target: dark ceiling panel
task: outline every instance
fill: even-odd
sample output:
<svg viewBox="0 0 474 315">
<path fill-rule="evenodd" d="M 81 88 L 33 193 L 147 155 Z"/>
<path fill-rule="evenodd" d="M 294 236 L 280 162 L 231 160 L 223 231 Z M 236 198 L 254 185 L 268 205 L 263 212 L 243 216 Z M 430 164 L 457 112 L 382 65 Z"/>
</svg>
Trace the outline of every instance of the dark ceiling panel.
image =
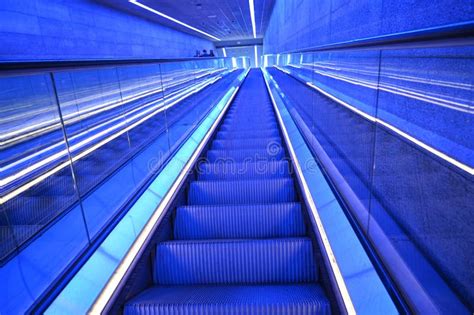
<svg viewBox="0 0 474 315">
<path fill-rule="evenodd" d="M 222 40 L 231 40 L 248 39 L 253 38 L 253 35 L 249 4 L 248 0 L 139 0 L 140 3 L 179 20 L 214 36 Z M 99 1 L 126 11 L 139 15 L 168 26 L 203 37 L 210 39 L 204 35 L 195 32 L 152 13 L 148 12 L 144 9 L 129 3 L 127 0 L 97 0 Z M 275 0 L 254 0 L 257 37 L 262 38 L 267 27 Z"/>
</svg>

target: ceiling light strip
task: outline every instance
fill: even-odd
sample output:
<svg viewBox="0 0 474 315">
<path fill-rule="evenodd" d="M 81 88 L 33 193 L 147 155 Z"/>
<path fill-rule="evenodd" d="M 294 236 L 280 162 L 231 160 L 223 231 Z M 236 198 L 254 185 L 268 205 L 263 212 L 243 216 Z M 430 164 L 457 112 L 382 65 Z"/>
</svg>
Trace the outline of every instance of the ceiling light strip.
<svg viewBox="0 0 474 315">
<path fill-rule="evenodd" d="M 210 34 L 185 23 L 165 14 L 152 8 L 141 3 L 136 0 L 129 0 L 130 3 L 149 11 L 162 17 L 178 24 L 194 31 L 209 37 L 218 41 L 222 40 Z"/>
<path fill-rule="evenodd" d="M 249 0 L 249 4 L 251 20 L 252 24 L 253 37 L 256 38 L 257 38 L 256 33 L 256 28 L 255 15 L 254 0 Z"/>
</svg>

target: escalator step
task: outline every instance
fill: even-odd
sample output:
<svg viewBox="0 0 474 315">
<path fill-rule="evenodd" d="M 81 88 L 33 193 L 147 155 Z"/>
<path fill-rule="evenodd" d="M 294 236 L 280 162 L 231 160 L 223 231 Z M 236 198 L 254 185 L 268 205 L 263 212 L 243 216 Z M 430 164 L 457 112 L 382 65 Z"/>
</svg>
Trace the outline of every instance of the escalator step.
<svg viewBox="0 0 474 315">
<path fill-rule="evenodd" d="M 39 196 L 66 196 L 75 194 L 72 176 L 69 168 L 68 172 L 64 172 L 62 176 L 50 176 L 43 180 L 41 184 L 33 187 L 28 190 L 26 194 L 28 196 L 34 197 Z"/>
<path fill-rule="evenodd" d="M 279 136 L 279 132 L 276 128 L 271 130 L 258 130 L 236 131 L 221 131 L 217 133 L 216 138 L 217 140 L 222 139 L 237 139 L 260 138 L 277 137 Z"/>
<path fill-rule="evenodd" d="M 195 181 L 191 183 L 188 196 L 188 200 L 190 204 L 249 204 L 253 203 L 257 204 L 283 202 L 291 202 L 296 201 L 296 194 L 292 178 L 282 178 L 280 179 L 254 180 L 238 181 Z"/>
<path fill-rule="evenodd" d="M 8 217 L 10 224 L 15 225 L 40 225 L 45 224 L 59 213 L 60 209 L 64 209 L 64 205 L 69 204 L 77 200 L 77 195 L 74 193 L 70 195 L 50 196 L 21 197 L 13 199 L 5 205 L 5 212 Z"/>
<path fill-rule="evenodd" d="M 331 313 L 330 304 L 320 286 L 313 284 L 301 284 L 297 285 L 285 284 L 277 285 L 258 285 L 244 286 L 240 285 L 188 286 L 159 286 L 148 289 L 127 303 L 123 313 L 127 315 L 146 314 L 190 315 L 211 314 L 239 315 L 243 314 L 276 315 L 327 315 Z"/>
<path fill-rule="evenodd" d="M 198 166 L 197 171 L 199 180 L 233 180 L 256 179 L 265 179 L 287 177 L 290 175 L 289 161 L 283 160 L 281 161 L 272 161 L 241 163 L 203 163 Z"/>
<path fill-rule="evenodd" d="M 256 149 L 224 150 L 209 150 L 207 156 L 208 162 L 237 162 L 248 162 L 269 161 L 282 160 L 285 156 L 284 152 L 281 147 L 277 146 L 270 146 L 272 147 L 261 149 Z"/>
<path fill-rule="evenodd" d="M 247 113 L 236 114 L 232 116 L 225 117 L 223 121 L 223 123 L 231 124 L 236 123 L 238 124 L 250 122 L 248 123 L 262 123 L 273 124 L 276 122 L 273 116 L 270 116 L 271 114 L 265 112 L 257 111 L 253 110 L 255 109 L 248 109 Z M 249 115 L 249 112 L 253 113 L 251 114 L 253 115 Z"/>
<path fill-rule="evenodd" d="M 331 314 L 330 305 L 321 287 L 317 284 L 319 272 L 311 240 L 307 235 L 303 210 L 297 195 L 285 149 L 261 72 L 257 70 L 251 70 L 226 115 L 206 156 L 196 168 L 197 180 L 192 180 L 186 192 L 186 198 L 173 215 L 173 239 L 158 243 L 154 257 L 154 286 L 127 303 L 124 310 L 124 314 L 234 314 L 274 314 L 287 315 Z"/>
<path fill-rule="evenodd" d="M 269 238 L 299 236 L 305 235 L 305 227 L 301 207 L 299 203 L 279 203 L 277 204 L 255 205 L 212 205 L 184 206 L 177 209 L 174 228 L 175 239 L 219 239 L 242 238 Z"/>
<path fill-rule="evenodd" d="M 258 122 L 249 123 L 251 122 L 226 122 L 221 125 L 220 130 L 221 131 L 228 131 L 237 130 L 244 131 L 253 130 L 258 127 L 258 130 L 270 129 L 270 130 L 279 128 L 275 122 L 270 123 Z"/>
<path fill-rule="evenodd" d="M 85 176 L 89 175 L 96 176 L 100 174 L 104 171 L 104 168 L 110 167 L 112 160 L 104 160 L 101 158 L 88 157 L 83 159 L 78 160 L 73 164 L 73 168 L 77 176 Z"/>
<path fill-rule="evenodd" d="M 156 254 L 156 280 L 158 284 L 167 285 L 212 284 L 301 283 L 317 281 L 317 266 L 313 256 L 311 240 L 307 238 L 276 238 L 278 239 L 254 240 L 203 240 L 169 241 L 158 244 Z"/>
<path fill-rule="evenodd" d="M 218 140 L 214 140 L 212 144 L 212 148 L 217 150 L 222 149 L 246 149 L 255 148 L 266 149 L 270 145 L 274 146 L 277 145 L 281 146 L 281 140 L 277 136 L 272 138 L 248 139 L 240 139 Z"/>
<path fill-rule="evenodd" d="M 3 240 L 7 240 L 9 239 L 16 240 L 20 242 L 26 239 L 27 239 L 36 232 L 43 226 L 39 225 L 16 225 L 6 226 L 2 225 L 1 227 L 0 225 L 0 240 L 2 240 L 1 244 L 3 245 Z"/>
</svg>

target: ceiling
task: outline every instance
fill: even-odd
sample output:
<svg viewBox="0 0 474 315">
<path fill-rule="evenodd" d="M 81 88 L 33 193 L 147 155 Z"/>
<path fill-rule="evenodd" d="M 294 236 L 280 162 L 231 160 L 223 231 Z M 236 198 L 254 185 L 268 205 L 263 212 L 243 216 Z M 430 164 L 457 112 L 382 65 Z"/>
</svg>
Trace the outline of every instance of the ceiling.
<svg viewBox="0 0 474 315">
<path fill-rule="evenodd" d="M 170 16 L 225 41 L 248 39 L 254 38 L 253 34 L 249 4 L 249 0 L 138 0 L 141 4 Z M 178 24 L 168 20 L 131 3 L 127 0 L 98 0 L 131 13 L 143 16 L 164 25 L 214 41 L 216 40 L 200 33 L 196 32 Z M 254 0 L 256 27 L 257 38 L 263 38 L 266 29 L 268 24 L 275 0 Z"/>
</svg>

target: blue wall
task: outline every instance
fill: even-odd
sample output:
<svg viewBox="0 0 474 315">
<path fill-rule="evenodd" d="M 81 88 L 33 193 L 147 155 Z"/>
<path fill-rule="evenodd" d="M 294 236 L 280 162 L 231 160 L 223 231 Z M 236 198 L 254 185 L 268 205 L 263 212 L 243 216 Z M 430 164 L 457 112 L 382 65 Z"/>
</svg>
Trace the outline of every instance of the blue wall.
<svg viewBox="0 0 474 315">
<path fill-rule="evenodd" d="M 452 24 L 470 21 L 474 20 L 474 2 L 463 0 L 390 0 L 326 0 L 322 1 L 312 0 L 277 0 L 264 39 L 264 53 L 278 53 L 316 46 L 332 44 L 371 37 Z"/>
<path fill-rule="evenodd" d="M 152 22 L 103 5 L 90 0 L 0 0 L 0 61 L 10 61 L 100 59 L 172 58 L 192 57 L 196 50 L 212 49 L 213 45 L 210 41 L 174 30 Z"/>
</svg>

